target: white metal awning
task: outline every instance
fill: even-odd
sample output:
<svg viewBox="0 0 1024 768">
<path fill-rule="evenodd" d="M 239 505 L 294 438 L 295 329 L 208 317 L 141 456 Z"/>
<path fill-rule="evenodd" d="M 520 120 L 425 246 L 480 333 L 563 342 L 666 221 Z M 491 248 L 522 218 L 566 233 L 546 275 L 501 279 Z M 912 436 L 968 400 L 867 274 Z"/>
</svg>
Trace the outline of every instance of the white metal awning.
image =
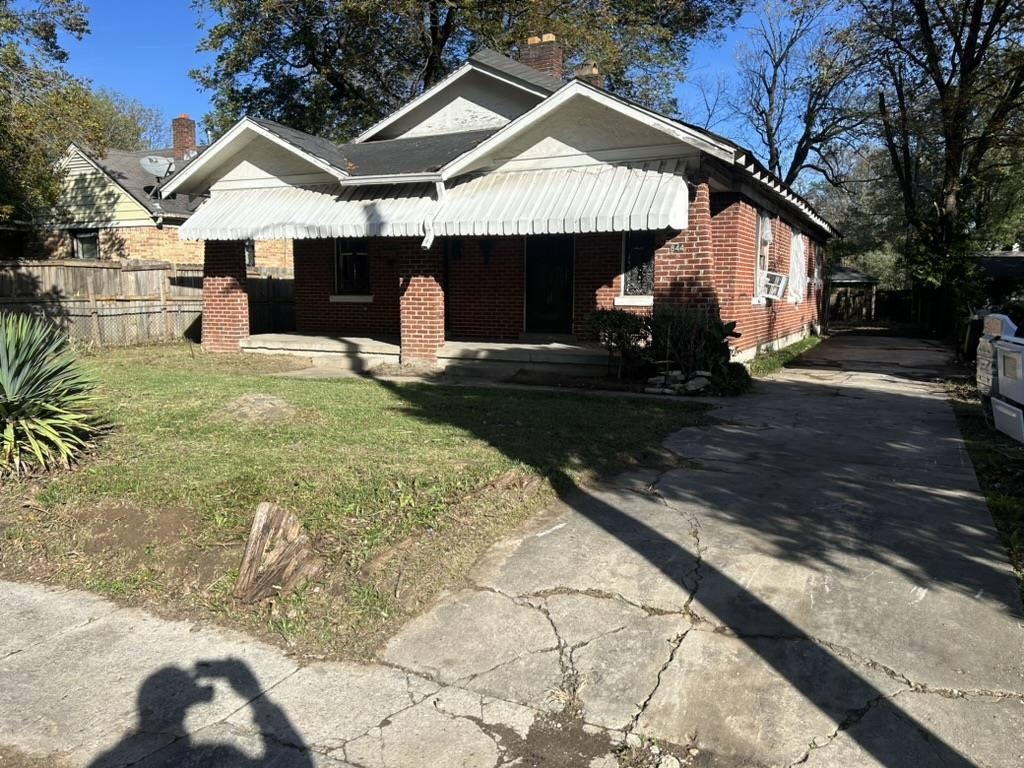
<svg viewBox="0 0 1024 768">
<path fill-rule="evenodd" d="M 390 187 L 282 187 L 217 191 L 180 227 L 179 238 L 186 240 L 259 240 L 378 236 L 389 237 L 444 236 L 488 236 L 686 229 L 689 197 L 682 164 L 670 159 L 626 165 L 606 165 L 500 172 L 468 179 L 447 190 L 439 203 L 434 185 L 414 184 Z"/>
<path fill-rule="evenodd" d="M 492 236 L 676 229 L 686 229 L 688 219 L 689 197 L 682 165 L 673 159 L 625 165 L 604 165 L 494 173 L 470 179 L 450 189 L 440 205 L 431 227 L 436 236 L 477 235 Z"/>
<path fill-rule="evenodd" d="M 379 236 L 388 237 L 421 237 L 437 206 L 435 188 L 428 184 L 412 184 L 393 187 L 282 187 L 217 191 L 179 229 L 179 238 L 185 240 L 257 240 Z"/>
</svg>

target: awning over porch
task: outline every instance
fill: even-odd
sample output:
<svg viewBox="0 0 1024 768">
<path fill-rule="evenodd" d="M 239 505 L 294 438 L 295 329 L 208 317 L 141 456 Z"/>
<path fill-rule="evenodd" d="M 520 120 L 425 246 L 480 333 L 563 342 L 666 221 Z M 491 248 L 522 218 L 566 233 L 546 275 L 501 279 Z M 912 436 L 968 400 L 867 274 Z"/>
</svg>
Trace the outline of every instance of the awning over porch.
<svg viewBox="0 0 1024 768">
<path fill-rule="evenodd" d="M 431 226 L 436 236 L 477 235 L 487 236 L 685 229 L 688 219 L 689 196 L 682 165 L 673 159 L 625 165 L 600 165 L 566 168 L 493 173 L 468 180 L 452 188 L 444 198 Z"/>
<path fill-rule="evenodd" d="M 686 229 L 689 197 L 682 165 L 671 159 L 624 165 L 606 165 L 499 172 L 467 179 L 446 190 L 439 202 L 434 185 L 368 186 L 281 187 L 216 191 L 182 226 L 178 237 L 187 240 L 252 240 L 349 237 L 488 236 Z"/>
<path fill-rule="evenodd" d="M 424 235 L 426 222 L 430 220 L 437 207 L 435 187 L 429 184 L 412 184 L 393 187 L 282 187 L 217 191 L 179 229 L 179 238 L 185 240 L 261 240 L 380 236 L 387 237 L 416 237 Z"/>
</svg>

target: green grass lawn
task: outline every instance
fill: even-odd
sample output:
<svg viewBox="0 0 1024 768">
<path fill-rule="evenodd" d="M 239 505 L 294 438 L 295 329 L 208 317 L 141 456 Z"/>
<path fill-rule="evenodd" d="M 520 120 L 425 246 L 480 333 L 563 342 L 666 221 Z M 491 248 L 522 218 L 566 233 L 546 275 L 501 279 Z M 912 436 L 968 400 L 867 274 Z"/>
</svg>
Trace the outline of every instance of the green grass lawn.
<svg viewBox="0 0 1024 768">
<path fill-rule="evenodd" d="M 556 392 L 442 386 L 357 379 L 307 380 L 263 375 L 295 366 L 295 360 L 254 356 L 210 356 L 185 345 L 109 350 L 83 358 L 97 379 L 111 429 L 91 456 L 75 469 L 38 484 L 19 483 L 8 496 L 7 522 L 0 570 L 9 577 L 20 574 L 80 585 L 126 599 L 194 615 L 196 611 L 270 630 L 315 652 L 338 657 L 363 655 L 397 621 L 419 609 L 439 589 L 456 580 L 485 546 L 562 490 L 638 461 L 673 429 L 702 420 L 703 407 L 672 399 L 646 400 Z M 286 602 L 244 611 L 227 597 L 255 505 L 272 500 L 296 512 L 329 565 L 322 579 Z M 296 412 L 281 421 L 255 422 L 240 420 L 231 404 L 242 395 L 258 393 L 283 398 Z"/>
<path fill-rule="evenodd" d="M 981 488 L 1018 579 L 1018 583 L 1024 598 L 1024 446 L 990 427 L 986 422 L 973 380 L 967 383 L 949 383 L 948 388 L 956 417 Z"/>
<path fill-rule="evenodd" d="M 778 350 L 765 351 L 757 355 L 750 363 L 749 369 L 751 375 L 755 378 L 762 378 L 778 371 L 807 351 L 815 347 L 821 342 L 822 338 L 816 335 L 811 335 L 801 340 Z"/>
</svg>

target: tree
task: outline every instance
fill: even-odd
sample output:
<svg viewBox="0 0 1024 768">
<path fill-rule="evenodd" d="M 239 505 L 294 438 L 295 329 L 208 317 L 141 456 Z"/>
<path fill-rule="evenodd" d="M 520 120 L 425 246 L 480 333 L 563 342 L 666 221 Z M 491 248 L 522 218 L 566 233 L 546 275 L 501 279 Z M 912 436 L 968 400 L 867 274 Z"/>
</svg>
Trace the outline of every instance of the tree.
<svg viewBox="0 0 1024 768">
<path fill-rule="evenodd" d="M 167 131 L 161 113 L 116 92 L 92 89 L 87 82 L 73 77 L 62 68 L 68 53 L 59 45 L 59 31 L 80 39 L 87 31 L 84 5 L 70 0 L 40 0 L 34 4 L 0 1 L 0 221 L 29 222 L 37 211 L 52 207 L 60 192 L 60 173 L 54 163 L 72 141 L 101 153 L 109 148 L 139 150 L 164 142 Z"/>
<path fill-rule="evenodd" d="M 905 255 L 915 277 L 948 289 L 968 283 L 972 268 L 971 252 L 999 236 L 1000 224 L 1020 203 L 1021 144 L 1024 135 L 1024 6 L 1017 0 L 856 0 L 856 28 L 861 49 L 872 52 L 870 75 L 876 102 L 876 117 L 910 235 Z"/>
<path fill-rule="evenodd" d="M 0 221 L 26 218 L 38 207 L 52 201 L 58 190 L 52 167 L 53 156 L 45 136 L 39 135 L 63 119 L 61 105 L 55 97 L 70 80 L 59 67 L 68 57 L 59 40 L 59 33 L 63 32 L 80 39 L 88 30 L 84 6 L 75 0 L 37 0 L 33 3 L 0 0 Z"/>
<path fill-rule="evenodd" d="M 842 18 L 829 0 L 776 0 L 763 6 L 748 41 L 738 52 L 738 87 L 730 104 L 732 109 L 747 125 L 763 152 L 769 169 L 791 187 L 807 171 L 815 172 L 836 184 L 841 179 L 838 161 L 841 148 L 863 124 L 865 117 L 857 105 L 859 61 L 852 48 L 846 44 Z"/>
<path fill-rule="evenodd" d="M 666 3 L 655 0 L 542 0 L 511 2 L 470 0 L 192 0 L 197 12 L 214 18 L 199 49 L 216 53 L 215 63 L 192 74 L 199 84 L 212 91 L 214 108 L 206 123 L 217 134 L 245 114 L 275 119 L 304 130 L 339 140 L 355 135 L 448 74 L 473 49 L 485 45 L 507 53 L 531 35 L 551 32 L 558 36 L 567 51 L 569 68 L 589 58 L 598 61 L 608 89 L 660 109 L 674 109 L 670 86 L 681 71 L 693 38 L 734 21 L 744 0 L 692 0 L 686 3 Z"/>
</svg>

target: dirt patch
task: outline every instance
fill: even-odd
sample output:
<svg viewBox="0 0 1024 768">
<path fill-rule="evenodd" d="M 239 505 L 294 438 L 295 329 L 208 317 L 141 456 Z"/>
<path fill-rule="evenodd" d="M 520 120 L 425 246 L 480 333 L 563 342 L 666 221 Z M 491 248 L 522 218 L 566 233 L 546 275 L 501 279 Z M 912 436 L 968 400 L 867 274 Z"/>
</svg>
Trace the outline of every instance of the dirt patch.
<svg viewBox="0 0 1024 768">
<path fill-rule="evenodd" d="M 231 402 L 224 410 L 225 416 L 243 421 L 248 423 L 261 424 L 285 422 L 293 418 L 297 413 L 297 409 L 281 397 L 265 394 L 255 393 L 240 396 Z"/>
<path fill-rule="evenodd" d="M 12 747 L 0 745 L 0 768 L 70 768 L 71 764 L 57 755 L 50 755 L 43 757 L 31 756 Z"/>
</svg>

